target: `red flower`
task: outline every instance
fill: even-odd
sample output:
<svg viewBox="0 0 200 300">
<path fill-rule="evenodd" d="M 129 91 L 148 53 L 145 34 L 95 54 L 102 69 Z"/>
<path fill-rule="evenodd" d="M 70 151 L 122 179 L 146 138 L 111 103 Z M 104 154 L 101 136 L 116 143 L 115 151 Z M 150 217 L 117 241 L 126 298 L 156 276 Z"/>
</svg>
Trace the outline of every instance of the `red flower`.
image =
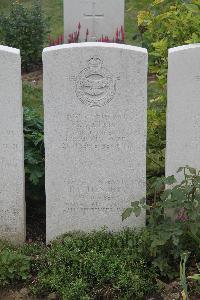
<svg viewBox="0 0 200 300">
<path fill-rule="evenodd" d="M 122 42 L 124 43 L 125 41 L 125 34 L 123 26 L 121 26 Z"/>
<path fill-rule="evenodd" d="M 118 42 L 119 34 L 118 28 L 117 27 L 116 36 L 116 42 Z"/>
</svg>

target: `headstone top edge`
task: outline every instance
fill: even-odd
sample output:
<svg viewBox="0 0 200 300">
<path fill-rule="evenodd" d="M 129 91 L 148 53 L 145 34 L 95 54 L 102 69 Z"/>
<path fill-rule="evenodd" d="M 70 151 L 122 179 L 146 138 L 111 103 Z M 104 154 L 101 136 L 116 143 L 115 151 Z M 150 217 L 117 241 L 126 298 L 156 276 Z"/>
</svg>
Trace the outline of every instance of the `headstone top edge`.
<svg viewBox="0 0 200 300">
<path fill-rule="evenodd" d="M 171 47 L 168 51 L 169 55 L 175 53 L 182 51 L 188 51 L 194 49 L 200 49 L 200 43 L 196 43 L 194 44 L 190 44 L 176 47 L 172 48 Z"/>
<path fill-rule="evenodd" d="M 18 49 L 6 46 L 0 45 L 0 51 L 11 53 L 11 54 L 15 54 L 19 56 L 20 54 L 20 50 Z"/>
<path fill-rule="evenodd" d="M 98 48 L 109 48 L 120 49 L 129 50 L 142 53 L 147 54 L 147 49 L 140 47 L 129 45 L 113 43 L 94 42 L 85 42 L 81 43 L 74 43 L 61 45 L 48 47 L 43 49 L 43 54 L 45 54 L 49 52 L 61 50 L 65 49 L 84 48 L 91 48 L 89 47 Z"/>
</svg>

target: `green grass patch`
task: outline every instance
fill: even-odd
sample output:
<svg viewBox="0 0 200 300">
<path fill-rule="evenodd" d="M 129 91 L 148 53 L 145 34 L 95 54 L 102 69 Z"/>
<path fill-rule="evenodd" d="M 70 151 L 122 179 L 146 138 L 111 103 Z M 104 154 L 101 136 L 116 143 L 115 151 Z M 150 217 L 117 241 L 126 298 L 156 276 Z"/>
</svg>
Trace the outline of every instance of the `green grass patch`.
<svg viewBox="0 0 200 300">
<path fill-rule="evenodd" d="M 23 106 L 34 109 L 37 113 L 39 116 L 43 117 L 43 93 L 42 88 L 38 87 L 33 87 L 31 84 L 27 83 L 23 83 Z"/>
</svg>

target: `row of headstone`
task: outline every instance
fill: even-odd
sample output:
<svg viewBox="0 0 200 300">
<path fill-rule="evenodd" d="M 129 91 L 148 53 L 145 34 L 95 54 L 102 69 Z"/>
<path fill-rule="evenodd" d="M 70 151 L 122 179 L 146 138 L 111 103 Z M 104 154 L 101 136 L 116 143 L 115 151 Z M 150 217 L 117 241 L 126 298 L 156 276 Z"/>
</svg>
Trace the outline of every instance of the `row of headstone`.
<svg viewBox="0 0 200 300">
<path fill-rule="evenodd" d="M 125 226 L 140 227 L 145 225 L 145 212 L 138 218 L 133 218 L 122 224 L 121 214 L 125 208 L 129 206 L 130 202 L 145 196 L 146 188 L 147 86 L 147 51 L 141 48 L 125 45 L 97 43 L 82 43 L 46 48 L 43 53 L 44 75 L 44 88 L 46 171 L 47 235 L 47 242 L 68 231 L 82 230 L 89 231 L 101 228 L 105 225 L 109 230 L 118 231 Z M 0 238 L 6 239 L 16 243 L 22 243 L 25 238 L 25 207 L 24 200 L 23 137 L 21 87 L 20 54 L 18 50 L 0 46 L 0 188 Z M 198 126 L 200 118 L 200 45 L 191 45 L 170 49 L 169 54 L 167 131 L 166 170 L 167 175 L 175 174 L 178 167 L 188 164 L 195 167 L 199 167 L 198 155 L 200 151 L 200 135 Z"/>
</svg>

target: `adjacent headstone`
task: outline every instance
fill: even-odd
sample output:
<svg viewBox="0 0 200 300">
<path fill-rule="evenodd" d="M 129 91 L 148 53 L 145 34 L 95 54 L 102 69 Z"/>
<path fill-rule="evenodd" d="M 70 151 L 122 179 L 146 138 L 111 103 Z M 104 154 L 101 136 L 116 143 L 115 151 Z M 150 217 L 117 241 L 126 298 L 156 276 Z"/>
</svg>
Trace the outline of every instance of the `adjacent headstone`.
<svg viewBox="0 0 200 300">
<path fill-rule="evenodd" d="M 139 217 L 130 219 L 122 224 L 121 213 L 130 205 L 131 201 L 137 200 L 144 196 L 146 191 L 146 140 L 147 88 L 147 50 L 140 48 L 116 44 L 98 43 L 82 43 L 45 48 L 43 55 L 44 73 L 45 138 L 46 158 L 47 235 L 47 242 L 68 231 L 81 230 L 87 231 L 100 229 L 105 225 L 109 230 L 117 231 L 129 224 L 133 227 L 143 226 L 145 222 L 145 211 Z"/>
<path fill-rule="evenodd" d="M 67 43 L 69 35 L 73 33 L 77 30 L 79 22 L 81 26 L 79 41 L 84 42 L 86 38 L 86 33 L 88 29 L 89 32 L 88 41 L 95 41 L 99 40 L 103 36 L 107 36 L 111 39 L 115 38 L 117 27 L 119 30 L 121 26 L 124 26 L 124 13 L 125 7 L 124 0 L 64 0 L 64 28 L 65 42 Z"/>
<path fill-rule="evenodd" d="M 179 167 L 182 167 L 188 165 L 196 168 L 200 168 L 200 44 L 195 44 L 186 46 L 169 49 L 169 60 L 168 83 L 168 97 L 167 120 L 167 138 L 166 161 L 166 176 L 171 175 L 176 173 Z"/>
<path fill-rule="evenodd" d="M 24 242 L 25 238 L 25 212 L 24 189 L 24 153 L 23 130 L 22 97 L 21 74 L 21 65 L 20 52 L 19 50 L 3 46 L 0 46 L 0 239 L 4 239 L 17 244 Z"/>
</svg>

